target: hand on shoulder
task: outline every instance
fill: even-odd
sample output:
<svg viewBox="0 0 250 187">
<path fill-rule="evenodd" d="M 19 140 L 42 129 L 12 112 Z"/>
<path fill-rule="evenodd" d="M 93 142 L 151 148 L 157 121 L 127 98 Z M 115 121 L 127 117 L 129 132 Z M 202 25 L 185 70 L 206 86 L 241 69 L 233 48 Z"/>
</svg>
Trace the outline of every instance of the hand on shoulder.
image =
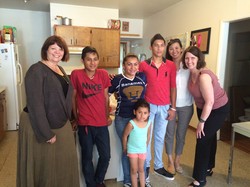
<svg viewBox="0 0 250 187">
<path fill-rule="evenodd" d="M 113 80 L 116 75 L 117 74 L 109 74 L 109 79 L 112 80 Z"/>
</svg>

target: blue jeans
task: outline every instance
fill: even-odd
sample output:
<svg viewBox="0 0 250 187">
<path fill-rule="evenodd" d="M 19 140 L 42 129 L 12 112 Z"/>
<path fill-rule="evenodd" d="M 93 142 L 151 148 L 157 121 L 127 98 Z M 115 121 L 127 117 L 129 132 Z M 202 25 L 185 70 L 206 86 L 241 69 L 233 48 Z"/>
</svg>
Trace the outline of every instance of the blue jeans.
<svg viewBox="0 0 250 187">
<path fill-rule="evenodd" d="M 151 131 L 150 140 L 149 144 L 147 148 L 146 165 L 144 166 L 149 167 L 150 167 L 151 155 L 151 143 L 152 135 L 154 132 L 154 169 L 158 169 L 163 167 L 162 157 L 164 146 L 164 144 L 166 129 L 168 123 L 167 116 L 168 118 L 168 113 L 169 105 L 155 105 L 150 103 L 150 122 L 151 120 L 153 127 L 152 125 Z"/>
<path fill-rule="evenodd" d="M 118 137 L 120 138 L 121 144 L 122 146 L 122 138 L 123 132 L 125 127 L 131 119 L 132 118 L 124 118 L 116 115 L 114 122 L 115 123 L 115 127 Z M 124 152 L 122 150 L 121 157 L 122 165 L 124 177 L 123 183 L 125 184 L 127 183 L 131 183 L 130 172 L 130 166 L 129 159 L 126 154 L 122 153 Z"/>
<path fill-rule="evenodd" d="M 79 140 L 81 147 L 82 169 L 83 174 L 84 174 L 86 185 L 88 187 L 96 187 L 97 182 L 98 183 L 102 183 L 103 182 L 109 165 L 110 157 L 110 140 L 108 128 L 107 126 L 102 127 L 84 126 L 78 126 L 78 130 Z M 96 145 L 98 152 L 99 156 L 96 171 L 94 171 L 94 168 L 92 160 L 93 156 L 93 148 L 94 144 Z"/>
</svg>

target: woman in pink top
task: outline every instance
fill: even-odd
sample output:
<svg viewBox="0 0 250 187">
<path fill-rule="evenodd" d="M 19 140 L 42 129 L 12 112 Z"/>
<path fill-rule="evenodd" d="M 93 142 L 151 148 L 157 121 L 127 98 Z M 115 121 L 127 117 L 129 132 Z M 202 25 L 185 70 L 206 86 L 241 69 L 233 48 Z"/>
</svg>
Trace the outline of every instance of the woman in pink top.
<svg viewBox="0 0 250 187">
<path fill-rule="evenodd" d="M 193 175 L 194 181 L 188 186 L 195 187 L 205 186 L 206 182 L 206 176 L 212 176 L 213 172 L 212 170 L 215 166 L 215 159 L 217 143 L 216 132 L 220 129 L 223 124 L 225 119 L 229 113 L 229 109 L 228 98 L 226 93 L 219 84 L 218 79 L 214 73 L 210 70 L 206 68 L 206 64 L 204 55 L 199 48 L 195 46 L 191 46 L 185 50 L 183 56 L 184 68 L 190 70 L 190 76 L 188 86 L 190 93 L 193 95 L 197 109 L 197 113 L 199 120 L 197 126 L 196 135 L 197 139 Z"/>
</svg>

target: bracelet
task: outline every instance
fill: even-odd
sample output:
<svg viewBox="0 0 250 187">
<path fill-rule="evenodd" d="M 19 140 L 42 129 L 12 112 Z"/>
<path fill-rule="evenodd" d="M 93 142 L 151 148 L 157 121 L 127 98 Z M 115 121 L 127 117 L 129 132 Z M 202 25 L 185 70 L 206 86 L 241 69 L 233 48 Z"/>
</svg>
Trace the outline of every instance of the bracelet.
<svg viewBox="0 0 250 187">
<path fill-rule="evenodd" d="M 200 123 L 205 123 L 207 121 L 201 118 L 199 120 Z"/>
<path fill-rule="evenodd" d="M 176 109 L 171 107 L 170 106 L 170 110 L 176 111 Z"/>
</svg>

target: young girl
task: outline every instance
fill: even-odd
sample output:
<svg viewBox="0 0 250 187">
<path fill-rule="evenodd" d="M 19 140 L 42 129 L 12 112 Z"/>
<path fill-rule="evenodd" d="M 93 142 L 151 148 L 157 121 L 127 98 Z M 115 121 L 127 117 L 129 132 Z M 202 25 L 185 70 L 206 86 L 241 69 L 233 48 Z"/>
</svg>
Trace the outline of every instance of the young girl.
<svg viewBox="0 0 250 187">
<path fill-rule="evenodd" d="M 128 155 L 130 162 L 130 170 L 132 186 L 137 187 L 137 172 L 139 175 L 140 187 L 145 187 L 145 182 L 144 165 L 146 157 L 147 146 L 150 138 L 150 132 L 151 124 L 149 120 L 150 108 L 149 104 L 143 99 L 139 99 L 136 103 L 134 108 L 134 112 L 135 118 L 129 121 L 129 122 L 125 128 L 123 134 L 123 152 Z"/>
</svg>

